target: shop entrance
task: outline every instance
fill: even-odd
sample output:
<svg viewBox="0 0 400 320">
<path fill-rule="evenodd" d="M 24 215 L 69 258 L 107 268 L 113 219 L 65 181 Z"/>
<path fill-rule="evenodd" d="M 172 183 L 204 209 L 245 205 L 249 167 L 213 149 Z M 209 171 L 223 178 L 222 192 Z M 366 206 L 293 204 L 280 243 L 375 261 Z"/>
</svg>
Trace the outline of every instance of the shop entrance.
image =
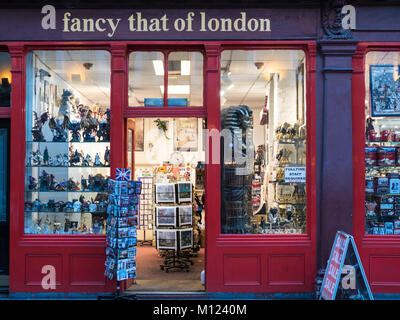
<svg viewBox="0 0 400 320">
<path fill-rule="evenodd" d="M 9 174 L 9 164 L 8 160 L 9 150 L 9 120 L 4 119 L 0 119 L 0 287 L 8 287 L 9 261 L 9 212 L 8 203 L 9 193 L 8 188 Z"/>
<path fill-rule="evenodd" d="M 205 120 L 197 118 L 129 118 L 126 123 L 127 128 L 126 163 L 134 174 L 134 179 L 142 181 L 142 194 L 140 195 L 137 232 L 137 262 L 136 281 L 127 289 L 132 291 L 173 292 L 183 291 L 187 292 L 203 291 L 205 263 L 205 212 L 204 208 L 205 194 L 205 163 L 205 147 L 203 139 L 202 130 L 205 126 Z"/>
</svg>

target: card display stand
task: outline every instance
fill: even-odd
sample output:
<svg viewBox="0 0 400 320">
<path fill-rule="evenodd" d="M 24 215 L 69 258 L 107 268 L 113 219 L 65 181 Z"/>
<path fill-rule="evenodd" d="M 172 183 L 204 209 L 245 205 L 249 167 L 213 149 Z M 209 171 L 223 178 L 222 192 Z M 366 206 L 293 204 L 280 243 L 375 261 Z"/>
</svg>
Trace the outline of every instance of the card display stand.
<svg viewBox="0 0 400 320">
<path fill-rule="evenodd" d="M 137 224 L 138 202 L 141 191 L 141 182 L 130 180 L 114 180 L 110 179 L 108 184 L 109 198 L 107 226 L 106 257 L 105 265 L 106 267 L 105 274 L 110 280 L 116 276 L 117 281 L 136 278 L 136 264 Z M 119 292 L 119 282 L 118 284 L 118 294 Z"/>
<path fill-rule="evenodd" d="M 138 179 L 142 184 L 142 191 L 139 200 L 138 229 L 143 230 L 143 240 L 139 241 L 140 245 L 147 244 L 145 243 L 152 245 L 153 238 L 152 233 L 154 224 L 153 221 L 153 184 L 152 177 L 139 177 Z"/>
<path fill-rule="evenodd" d="M 177 182 L 175 183 L 168 183 L 156 184 L 154 189 L 156 206 L 155 207 L 155 221 L 157 222 L 156 237 L 156 247 L 160 252 L 160 256 L 164 256 L 164 262 L 160 265 L 160 269 L 166 272 L 172 269 L 180 269 L 189 272 L 189 266 L 194 264 L 190 259 L 193 246 L 193 222 L 192 215 L 189 220 L 186 214 L 190 211 L 186 209 L 193 204 L 193 185 L 189 182 Z M 193 215 L 193 206 L 189 213 Z M 166 209 L 171 206 L 171 213 Z M 166 199 L 166 202 L 160 201 L 160 199 Z"/>
</svg>

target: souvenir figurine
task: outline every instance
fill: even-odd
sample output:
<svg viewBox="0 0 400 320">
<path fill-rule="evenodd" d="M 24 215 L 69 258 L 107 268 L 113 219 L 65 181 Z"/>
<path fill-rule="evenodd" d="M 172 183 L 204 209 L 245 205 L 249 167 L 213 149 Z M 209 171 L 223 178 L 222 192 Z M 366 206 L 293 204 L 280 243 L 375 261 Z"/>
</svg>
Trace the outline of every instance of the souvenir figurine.
<svg viewBox="0 0 400 320">
<path fill-rule="evenodd" d="M 61 155 L 59 154 L 57 155 L 56 156 L 56 157 L 54 165 L 57 166 L 63 166 L 63 159 Z"/>
<path fill-rule="evenodd" d="M 75 152 L 71 155 L 70 156 L 70 161 L 69 159 L 70 165 L 71 166 L 73 166 L 80 163 L 81 161 L 82 154 L 80 152 L 79 154 L 77 150 L 75 150 Z"/>
<path fill-rule="evenodd" d="M 25 201 L 24 208 L 25 212 L 30 212 L 34 210 L 32 210 L 33 206 L 33 202 L 29 201 Z"/>
<path fill-rule="evenodd" d="M 89 180 L 85 179 L 82 177 L 81 179 L 82 191 L 87 191 L 89 190 L 88 181 Z"/>
<path fill-rule="evenodd" d="M 34 110 L 35 123 L 32 129 L 32 131 L 33 141 L 37 142 L 41 142 L 46 141 L 43 134 L 42 130 L 43 126 L 47 121 L 49 117 L 49 113 L 47 112 L 43 113 L 39 118 L 36 112 Z"/>
<path fill-rule="evenodd" d="M 67 191 L 75 191 L 79 190 L 78 183 L 74 182 L 72 178 L 69 178 L 67 182 L 66 181 L 66 185 Z"/>
<path fill-rule="evenodd" d="M 67 184 L 65 180 L 63 180 L 60 182 L 55 184 L 54 189 L 56 191 L 66 191 Z"/>
<path fill-rule="evenodd" d="M 271 208 L 269 212 L 269 219 L 270 223 L 277 223 L 278 219 L 278 209 L 276 208 Z"/>
<path fill-rule="evenodd" d="M 84 131 L 83 132 L 83 136 L 84 142 L 95 142 L 95 136 L 92 132 L 96 132 L 98 125 L 97 119 L 92 116 L 92 112 L 93 111 L 89 110 L 87 115 L 82 118 L 81 123 L 81 127 Z"/>
<path fill-rule="evenodd" d="M 81 128 L 81 124 L 75 120 L 73 120 L 69 123 L 68 128 L 71 132 L 72 140 L 71 138 L 70 142 L 80 142 L 81 135 L 79 132 L 79 131 Z"/>
<path fill-rule="evenodd" d="M 261 217 L 260 225 L 261 229 L 265 229 L 266 228 L 266 224 L 264 218 L 265 217 Z"/>
<path fill-rule="evenodd" d="M 65 204 L 64 208 L 64 212 L 70 213 L 74 212 L 74 207 L 71 201 L 69 201 Z"/>
<path fill-rule="evenodd" d="M 82 203 L 79 201 L 75 200 L 73 203 L 73 211 L 76 212 L 80 212 L 82 207 Z"/>
<path fill-rule="evenodd" d="M 26 164 L 28 166 L 33 166 L 33 151 L 30 151 Z"/>
<path fill-rule="evenodd" d="M 28 189 L 31 191 L 36 190 L 37 186 L 37 183 L 36 178 L 35 178 L 31 176 L 29 176 L 28 179 L 29 180 L 28 183 Z"/>
<path fill-rule="evenodd" d="M 33 203 L 32 207 L 32 211 L 35 211 L 36 212 L 40 210 L 41 203 L 37 198 Z"/>
<path fill-rule="evenodd" d="M 55 176 L 52 174 L 50 174 L 49 179 L 49 190 L 55 190 L 55 186 L 57 183 Z"/>
<path fill-rule="evenodd" d="M 377 205 L 378 204 L 374 201 L 375 202 L 366 202 L 365 206 L 366 208 L 366 216 L 373 216 L 377 215 L 375 213 L 375 209 Z"/>
<path fill-rule="evenodd" d="M 110 109 L 107 109 L 104 113 L 105 119 L 103 116 L 103 119 L 99 121 L 99 129 L 97 133 L 98 139 L 98 141 L 109 141 L 110 133 Z"/>
<path fill-rule="evenodd" d="M 82 166 L 90 166 L 92 161 L 91 158 L 90 153 L 89 155 L 88 153 L 82 161 Z"/>
<path fill-rule="evenodd" d="M 376 141 L 370 139 L 371 135 L 371 132 L 375 132 L 375 136 L 376 134 L 375 130 L 373 124 L 373 123 L 375 120 L 370 117 L 366 119 L 367 126 L 366 124 L 366 130 L 365 135 L 366 133 L 366 139 L 370 141 Z"/>
<path fill-rule="evenodd" d="M 72 104 L 71 102 L 72 92 L 68 90 L 63 90 L 63 92 L 61 98 L 61 102 L 60 104 L 58 116 L 68 116 L 69 118 L 70 113 L 70 109 Z"/>
<path fill-rule="evenodd" d="M 39 178 L 40 180 L 40 191 L 49 191 L 50 189 L 50 177 L 48 173 L 44 170 L 43 169 L 42 174 Z"/>
<path fill-rule="evenodd" d="M 64 119 L 62 123 L 61 123 L 59 119 L 55 119 L 54 117 L 50 119 L 49 124 L 50 129 L 53 135 L 53 142 L 66 142 L 67 138 L 68 138 L 68 134 L 66 130 L 68 128 L 69 118 L 66 116 L 64 116 Z"/>
<path fill-rule="evenodd" d="M 47 146 L 46 145 L 43 155 L 43 159 L 44 165 L 48 166 L 49 164 L 49 155 Z"/>
<path fill-rule="evenodd" d="M 65 152 L 62 159 L 63 165 L 63 166 L 68 167 L 69 165 L 69 160 L 67 152 L 66 154 Z"/>
<path fill-rule="evenodd" d="M 100 159 L 99 153 L 96 153 L 94 162 L 94 166 L 102 166 L 102 162 L 101 164 Z"/>
<path fill-rule="evenodd" d="M 107 145 L 106 148 L 104 156 L 104 166 L 110 166 L 110 151 Z"/>
<path fill-rule="evenodd" d="M 43 160 L 43 157 L 39 149 L 35 152 L 33 152 L 33 156 L 32 159 L 33 165 L 37 165 L 40 166 Z"/>
</svg>

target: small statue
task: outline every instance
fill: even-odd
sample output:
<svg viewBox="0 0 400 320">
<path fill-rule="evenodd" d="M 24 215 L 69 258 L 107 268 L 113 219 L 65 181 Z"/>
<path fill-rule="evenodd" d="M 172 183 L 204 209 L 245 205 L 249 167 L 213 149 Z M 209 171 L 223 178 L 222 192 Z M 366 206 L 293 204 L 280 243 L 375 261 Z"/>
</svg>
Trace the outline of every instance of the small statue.
<svg viewBox="0 0 400 320">
<path fill-rule="evenodd" d="M 81 128 L 84 130 L 83 135 L 84 142 L 95 142 L 95 135 L 96 134 L 92 133 L 97 131 L 98 124 L 97 119 L 92 116 L 92 112 L 93 111 L 89 110 L 87 115 L 83 117 L 82 116 L 81 124 Z"/>
<path fill-rule="evenodd" d="M 28 190 L 32 191 L 36 190 L 37 186 L 37 182 L 35 177 L 29 176 L 28 181 Z"/>
<path fill-rule="evenodd" d="M 68 167 L 69 165 L 69 161 L 67 152 L 66 154 L 65 152 L 62 159 L 63 165 L 63 166 Z"/>
<path fill-rule="evenodd" d="M 63 166 L 63 159 L 61 155 L 59 153 L 56 157 L 54 164 L 56 166 Z"/>
<path fill-rule="evenodd" d="M 269 219 L 270 223 L 277 223 L 278 221 L 278 209 L 276 208 L 271 208 L 269 211 Z"/>
<path fill-rule="evenodd" d="M 40 177 L 40 191 L 49 191 L 50 189 L 50 177 L 48 173 L 44 170 L 43 169 L 42 174 Z"/>
<path fill-rule="evenodd" d="M 110 151 L 107 145 L 106 148 L 104 156 L 104 166 L 110 166 Z"/>
<path fill-rule="evenodd" d="M 266 228 L 266 224 L 263 216 L 261 217 L 260 226 L 262 230 Z"/>
<path fill-rule="evenodd" d="M 56 183 L 54 189 L 56 191 L 66 191 L 67 184 L 65 180 L 61 181 L 60 183 Z"/>
<path fill-rule="evenodd" d="M 67 191 L 77 191 L 79 190 L 78 183 L 74 182 L 72 178 L 69 178 L 67 182 L 66 183 L 66 187 Z"/>
<path fill-rule="evenodd" d="M 276 157 L 280 164 L 286 164 L 290 162 L 289 159 L 290 156 L 292 152 L 289 150 L 285 148 L 281 148 Z"/>
<path fill-rule="evenodd" d="M 32 153 L 33 155 L 32 159 L 33 165 L 37 165 L 40 166 L 43 160 L 43 157 L 39 149 L 37 151 Z"/>
<path fill-rule="evenodd" d="M 70 108 L 72 104 L 70 100 L 71 97 L 72 99 L 72 92 L 68 90 L 63 90 L 62 96 L 61 97 L 61 101 L 58 115 L 61 116 L 65 116 L 69 117 L 70 112 Z"/>
<path fill-rule="evenodd" d="M 75 120 L 73 120 L 69 123 L 68 128 L 68 129 L 72 131 L 71 135 L 72 135 L 71 143 L 72 142 L 80 142 L 81 135 L 79 131 L 81 128 L 81 124 Z"/>
<path fill-rule="evenodd" d="M 33 141 L 38 142 L 42 142 L 46 141 L 43 134 L 42 129 L 43 126 L 47 121 L 49 117 L 49 113 L 47 112 L 46 112 L 39 117 L 41 118 L 38 118 L 38 116 L 36 112 L 34 110 L 35 124 L 32 129 Z"/>
<path fill-rule="evenodd" d="M 48 166 L 49 164 L 49 154 L 47 146 L 46 146 L 44 151 L 43 158 L 44 165 Z"/>
<path fill-rule="evenodd" d="M 366 126 L 366 133 L 365 131 L 366 136 L 366 140 L 371 140 L 369 139 L 370 135 L 370 132 L 375 132 L 375 130 L 373 124 L 373 123 L 375 120 L 370 117 L 369 116 L 366 120 L 367 125 Z"/>
<path fill-rule="evenodd" d="M 102 166 L 102 162 L 101 164 L 100 159 L 99 153 L 96 153 L 94 162 L 94 166 Z"/>
<path fill-rule="evenodd" d="M 71 166 L 73 166 L 80 163 L 81 161 L 82 154 L 78 153 L 78 152 L 76 149 L 75 151 L 70 157 L 70 161 L 69 159 L 70 165 Z"/>
<path fill-rule="evenodd" d="M 53 142 L 66 142 L 67 138 L 68 138 L 68 134 L 66 130 L 68 127 L 69 122 L 69 118 L 66 116 L 64 116 L 64 120 L 61 124 L 59 119 L 51 118 L 49 122 L 49 126 L 53 134 Z"/>
<path fill-rule="evenodd" d="M 90 154 L 87 154 L 83 160 L 82 161 L 82 166 L 90 166 L 92 161 Z"/>
</svg>

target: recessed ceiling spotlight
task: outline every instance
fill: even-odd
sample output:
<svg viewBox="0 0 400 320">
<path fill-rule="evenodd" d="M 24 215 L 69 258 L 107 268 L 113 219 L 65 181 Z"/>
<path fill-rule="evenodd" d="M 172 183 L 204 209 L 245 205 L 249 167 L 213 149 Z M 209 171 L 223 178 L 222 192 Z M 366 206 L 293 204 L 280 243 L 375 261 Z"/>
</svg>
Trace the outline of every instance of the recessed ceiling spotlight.
<svg viewBox="0 0 400 320">
<path fill-rule="evenodd" d="M 262 62 L 255 62 L 254 65 L 255 65 L 257 69 L 261 69 L 264 65 L 264 63 Z"/>
<path fill-rule="evenodd" d="M 83 67 L 84 65 L 85 69 L 90 70 L 90 68 L 94 65 L 91 63 L 83 63 Z"/>
</svg>

